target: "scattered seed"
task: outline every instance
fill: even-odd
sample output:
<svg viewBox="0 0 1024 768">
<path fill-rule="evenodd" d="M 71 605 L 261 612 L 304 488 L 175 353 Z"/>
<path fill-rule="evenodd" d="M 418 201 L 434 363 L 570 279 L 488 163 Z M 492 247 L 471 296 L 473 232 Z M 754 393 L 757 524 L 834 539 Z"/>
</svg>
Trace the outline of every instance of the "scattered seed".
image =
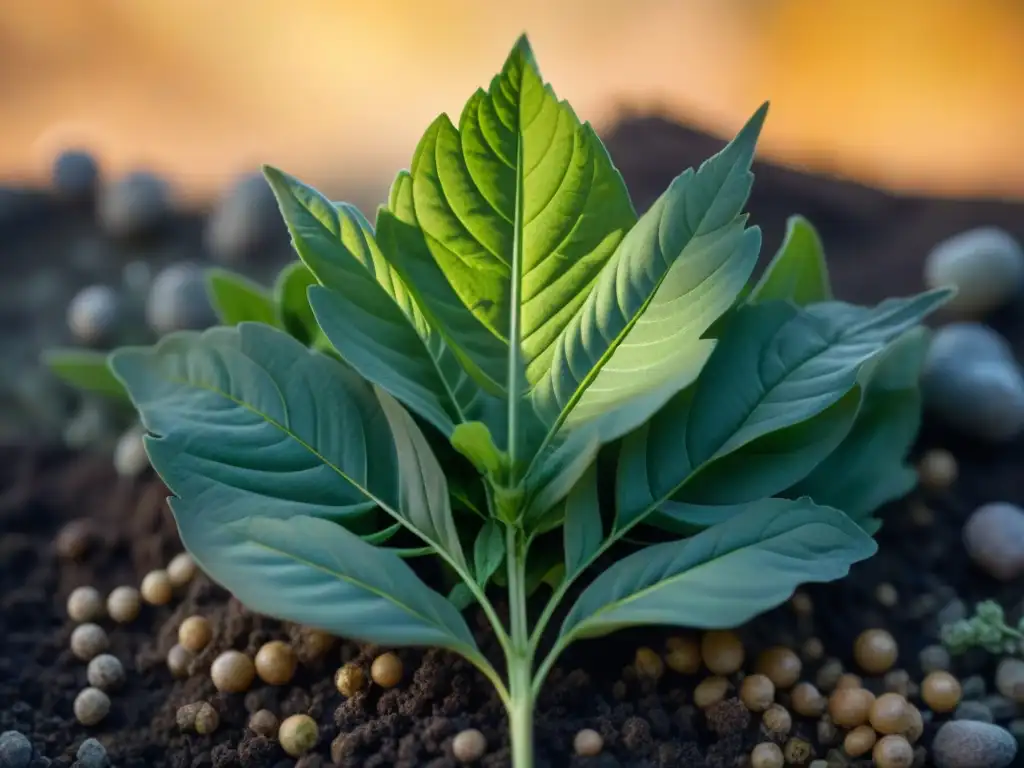
<svg viewBox="0 0 1024 768">
<path fill-rule="evenodd" d="M 924 454 L 918 464 L 917 470 L 920 482 L 926 488 L 933 491 L 941 491 L 947 489 L 956 481 L 958 474 L 958 466 L 955 457 L 948 451 L 944 449 L 932 449 Z"/>
<path fill-rule="evenodd" d="M 770 742 L 764 742 L 756 745 L 751 753 L 751 768 L 783 768 L 785 761 L 783 753 L 779 746 Z"/>
<path fill-rule="evenodd" d="M 573 744 L 575 753 L 580 756 L 585 757 L 591 757 L 596 756 L 601 753 L 604 744 L 602 736 L 596 731 L 592 729 L 582 729 L 575 735 Z"/>
<path fill-rule="evenodd" d="M 792 718 L 790 712 L 784 707 L 778 704 L 772 704 L 764 713 L 762 717 L 763 724 L 766 731 L 770 736 L 777 738 L 787 737 L 792 728 Z"/>
<path fill-rule="evenodd" d="M 78 560 L 83 557 L 95 540 L 96 534 L 95 526 L 90 520 L 82 519 L 77 519 L 71 521 L 61 528 L 55 539 L 55 547 L 58 554 L 61 558 L 69 560 Z"/>
<path fill-rule="evenodd" d="M 98 590 L 90 586 L 82 586 L 73 590 L 70 594 L 67 601 L 67 611 L 69 618 L 76 622 L 91 622 L 101 617 L 104 611 L 103 599 Z"/>
<path fill-rule="evenodd" d="M 1017 703 L 1024 703 L 1024 661 L 1012 658 L 1007 658 L 1000 661 L 996 671 L 995 680 L 996 687 L 1000 694 Z"/>
<path fill-rule="evenodd" d="M 639 678 L 655 681 L 659 680 L 663 675 L 665 667 L 665 663 L 659 654 L 649 647 L 640 647 L 635 651 L 634 668 Z"/>
<path fill-rule="evenodd" d="M 203 702 L 196 713 L 194 724 L 194 728 L 197 733 L 203 735 L 213 733 L 219 726 L 220 721 L 218 713 L 210 703 Z"/>
<path fill-rule="evenodd" d="M 876 768 L 911 768 L 914 764 L 914 750 L 903 736 L 896 735 L 886 735 L 875 744 L 872 755 Z"/>
<path fill-rule="evenodd" d="M 719 676 L 713 676 L 704 679 L 695 687 L 693 695 L 694 703 L 699 709 L 706 709 L 724 699 L 729 687 L 729 682 L 726 678 Z"/>
<path fill-rule="evenodd" d="M 734 632 L 717 630 L 705 633 L 701 642 L 701 653 L 705 666 L 715 675 L 729 675 L 735 673 L 742 667 L 745 656 L 744 646 L 738 636 Z"/>
<path fill-rule="evenodd" d="M 289 756 L 298 758 L 315 747 L 319 737 L 318 726 L 312 718 L 305 714 L 296 714 L 285 719 L 280 725 L 278 733 L 278 740 L 282 748 Z"/>
<path fill-rule="evenodd" d="M 384 688 L 392 688 L 400 684 L 403 674 L 403 665 L 401 660 L 395 653 L 389 652 L 376 657 L 371 665 L 371 679 L 378 685 Z"/>
<path fill-rule="evenodd" d="M 106 632 L 98 625 L 94 623 L 84 623 L 75 628 L 70 637 L 70 647 L 73 654 L 82 661 L 89 661 L 109 648 L 109 640 Z"/>
<path fill-rule="evenodd" d="M 203 702 L 195 702 L 180 706 L 176 712 L 176 724 L 181 731 L 189 731 L 194 730 L 195 724 L 196 716 Z"/>
<path fill-rule="evenodd" d="M 124 667 L 117 657 L 110 654 L 101 654 L 94 657 L 89 663 L 87 669 L 87 678 L 89 685 L 104 691 L 114 690 L 122 685 L 126 677 Z"/>
<path fill-rule="evenodd" d="M 199 615 L 192 615 L 182 621 L 178 631 L 178 641 L 180 646 L 193 653 L 197 653 L 207 646 L 212 638 L 212 630 L 208 620 L 204 617 Z"/>
<path fill-rule="evenodd" d="M 813 754 L 813 749 L 810 743 L 804 739 L 796 738 L 791 738 L 786 743 L 783 751 L 784 757 L 786 762 L 793 765 L 802 765 L 809 761 Z"/>
<path fill-rule="evenodd" d="M 883 606 L 887 608 L 893 608 L 899 603 L 899 594 L 895 587 L 890 583 L 886 582 L 882 582 L 877 585 L 875 591 L 876 600 Z"/>
<path fill-rule="evenodd" d="M 840 675 L 835 686 L 836 690 L 846 689 L 863 688 L 863 682 L 860 676 L 852 673 L 845 673 Z"/>
<path fill-rule="evenodd" d="M 182 587 L 191 581 L 194 577 L 197 571 L 197 567 L 193 558 L 188 553 L 184 552 L 175 556 L 169 563 L 166 570 L 173 587 Z"/>
<path fill-rule="evenodd" d="M 281 641 L 272 641 L 263 645 L 258 651 L 255 657 L 255 669 L 258 676 L 265 682 L 271 685 L 284 685 L 291 681 L 295 673 L 298 661 L 295 653 L 289 644 Z"/>
<path fill-rule="evenodd" d="M 467 729 L 458 733 L 454 738 L 452 744 L 453 755 L 456 760 L 463 763 L 471 763 L 480 759 L 486 752 L 487 744 L 484 736 L 478 729 Z"/>
<path fill-rule="evenodd" d="M 868 753 L 876 745 L 877 737 L 875 730 L 871 727 L 867 725 L 860 725 L 848 732 L 843 741 L 843 748 L 850 757 L 856 758 Z"/>
<path fill-rule="evenodd" d="M 828 701 L 824 695 L 812 684 L 808 682 L 800 682 L 791 690 L 791 700 L 793 709 L 801 716 L 812 718 L 820 717 L 827 709 Z"/>
<path fill-rule="evenodd" d="M 276 715 L 268 709 L 261 709 L 254 713 L 250 718 L 248 724 L 249 729 L 258 735 L 268 739 L 272 739 L 276 737 L 279 726 L 279 721 Z"/>
<path fill-rule="evenodd" d="M 173 596 L 173 587 L 166 571 L 161 569 L 150 571 L 143 579 L 140 588 L 140 593 L 143 600 L 152 605 L 159 606 L 165 605 L 170 602 Z"/>
<path fill-rule="evenodd" d="M 335 684 L 338 691 L 344 696 L 349 698 L 364 690 L 367 684 L 367 680 L 365 672 L 359 665 L 352 663 L 348 663 L 339 668 L 335 676 Z"/>
<path fill-rule="evenodd" d="M 216 657 L 210 667 L 210 675 L 213 682 L 218 691 L 226 693 L 240 693 L 248 690 L 252 683 L 255 675 L 255 668 L 251 659 L 242 652 L 235 650 L 228 650 Z"/>
<path fill-rule="evenodd" d="M 670 637 L 666 643 L 666 656 L 665 660 L 669 668 L 678 673 L 690 675 L 698 673 L 702 662 L 701 656 L 700 645 L 694 637 L 690 636 L 680 637 Z"/>
<path fill-rule="evenodd" d="M 919 653 L 919 662 L 923 672 L 928 673 L 941 670 L 944 671 L 948 670 L 952 662 L 950 653 L 946 648 L 940 645 L 931 645 L 922 649 Z"/>
<path fill-rule="evenodd" d="M 193 653 L 177 643 L 169 651 L 167 657 L 167 665 L 172 675 L 176 678 L 182 679 L 188 677 L 190 667 L 195 657 Z"/>
<path fill-rule="evenodd" d="M 799 679 L 802 669 L 802 663 L 797 655 L 791 649 L 781 646 L 777 646 L 768 649 L 760 654 L 757 660 L 756 667 L 757 672 L 767 676 L 778 689 L 787 689 L 793 686 Z"/>
<path fill-rule="evenodd" d="M 908 704 L 908 726 L 906 730 L 902 735 L 912 744 L 916 743 L 924 733 L 924 724 L 922 715 L 919 709 L 912 704 Z"/>
<path fill-rule="evenodd" d="M 854 657 L 859 667 L 870 674 L 882 674 L 892 668 L 898 658 L 898 647 L 894 638 L 890 633 L 882 629 L 868 629 L 861 633 L 856 640 L 854 646 Z"/>
<path fill-rule="evenodd" d="M 816 683 L 818 688 L 823 692 L 830 693 L 835 689 L 839 680 L 843 674 L 843 665 L 838 659 L 832 658 L 825 661 L 819 670 L 816 676 Z"/>
<path fill-rule="evenodd" d="M 302 628 L 299 637 L 297 654 L 303 663 L 310 663 L 321 658 L 332 649 L 337 641 L 336 637 L 321 630 L 309 628 Z"/>
<path fill-rule="evenodd" d="M 885 693 L 875 699 L 869 713 L 869 720 L 871 725 L 878 733 L 887 735 L 904 733 L 911 725 L 908 703 L 904 697 L 896 693 Z"/>
<path fill-rule="evenodd" d="M 744 705 L 752 712 L 764 712 L 774 703 L 775 693 L 775 686 L 770 678 L 763 674 L 753 674 L 745 677 L 740 687 L 740 698 Z"/>
<path fill-rule="evenodd" d="M 106 693 L 94 687 L 88 687 L 79 692 L 73 703 L 73 711 L 77 720 L 85 726 L 97 725 L 106 717 L 110 709 L 110 700 Z"/>
<path fill-rule="evenodd" d="M 805 661 L 817 661 L 823 658 L 824 654 L 824 647 L 822 641 L 816 637 L 810 637 L 802 644 L 801 653 Z"/>
<path fill-rule="evenodd" d="M 141 606 L 139 591 L 133 587 L 127 586 L 121 586 L 114 589 L 107 598 L 107 614 L 117 623 L 128 623 L 134 620 L 139 614 Z"/>
<path fill-rule="evenodd" d="M 953 675 L 944 671 L 936 671 L 928 674 L 922 682 L 921 691 L 922 699 L 929 708 L 936 712 L 949 712 L 954 710 L 961 700 L 962 690 L 960 683 Z"/>
<path fill-rule="evenodd" d="M 871 692 L 863 688 L 842 688 L 836 690 L 832 695 L 829 701 L 829 714 L 836 725 L 846 728 L 852 728 L 864 724 L 868 719 L 869 713 L 875 698 Z"/>
</svg>

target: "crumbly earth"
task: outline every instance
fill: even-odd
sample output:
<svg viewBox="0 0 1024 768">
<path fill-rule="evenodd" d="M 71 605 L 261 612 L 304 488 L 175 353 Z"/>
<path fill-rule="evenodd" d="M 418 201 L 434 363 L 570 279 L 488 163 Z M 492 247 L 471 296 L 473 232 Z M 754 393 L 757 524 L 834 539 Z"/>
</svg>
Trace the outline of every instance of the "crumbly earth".
<svg viewBox="0 0 1024 768">
<path fill-rule="evenodd" d="M 112 695 L 112 712 L 101 725 L 88 729 L 74 721 L 71 702 L 86 682 L 85 665 L 70 655 L 64 602 L 73 587 L 89 583 L 105 593 L 119 584 L 137 585 L 147 571 L 165 565 L 180 548 L 160 483 L 150 475 L 134 481 L 119 479 L 104 458 L 14 443 L 0 448 L 0 730 L 20 729 L 53 765 L 71 766 L 78 744 L 91 735 L 103 742 L 118 768 L 302 768 L 402 766 L 455 767 L 450 747 L 455 733 L 470 726 L 483 732 L 490 748 L 478 765 L 497 768 L 509 765 L 505 717 L 489 686 L 465 662 L 438 651 L 400 650 L 406 679 L 393 691 L 374 688 L 345 702 L 332 685 L 333 672 L 346 660 L 368 666 L 376 650 L 341 641 L 315 659 L 304 630 L 250 614 L 221 589 L 200 576 L 165 607 L 145 606 L 135 623 L 108 627 L 112 651 L 126 665 L 126 687 Z M 952 491 L 922 500 L 933 510 L 930 522 L 913 510 L 921 495 L 891 507 L 879 539 L 882 551 L 839 584 L 807 588 L 816 610 L 801 617 L 788 604 L 742 630 L 750 655 L 779 642 L 796 648 L 814 635 L 850 667 L 852 639 L 863 629 L 882 625 L 895 635 L 900 645 L 900 665 L 918 680 L 917 650 L 935 641 L 938 613 L 956 600 L 1000 597 L 1016 618 L 1020 593 L 998 585 L 969 565 L 960 542 L 960 525 L 973 506 L 993 499 L 1024 503 L 1019 444 L 994 450 L 945 433 L 928 424 L 920 444 L 947 446 L 960 461 L 960 478 Z M 583 643 L 569 651 L 551 677 L 537 711 L 537 766 L 591 768 L 732 767 L 758 740 L 758 718 L 745 718 L 732 701 L 719 706 L 708 720 L 692 707 L 692 690 L 698 680 L 668 672 L 656 686 L 639 680 L 627 668 L 639 644 L 660 649 L 669 632 L 645 628 Z M 921 264 L 929 246 L 970 225 L 998 224 L 1024 238 L 1024 205 L 900 200 L 856 186 L 761 166 L 751 204 L 752 220 L 764 227 L 768 253 L 779 243 L 787 215 L 806 214 L 822 231 L 840 297 L 862 301 L 919 290 Z M 642 208 L 685 166 L 698 163 L 720 144 L 653 117 L 628 121 L 611 132 L 608 144 Z M 234 648 L 252 653 L 270 639 L 290 640 L 299 649 L 301 662 L 294 682 L 278 689 L 256 682 L 249 694 L 218 695 L 204 672 L 219 651 Z M 318 721 L 321 739 L 314 753 L 298 761 L 244 727 L 249 714 L 266 707 L 282 718 L 302 711 Z M 182 619 L 197 612 L 209 617 L 215 638 L 196 660 L 188 680 L 173 680 L 163 661 Z M 220 713 L 220 728 L 210 735 L 181 734 L 174 720 L 179 705 L 208 700 Z M 73 518 L 91 521 L 90 545 L 78 562 L 60 558 L 53 542 L 58 529 Z M 583 759 L 572 755 L 572 738 L 580 728 L 594 728 L 605 738 L 603 755 Z M 958 659 L 957 673 L 991 675 L 991 661 L 983 656 Z M 794 732 L 814 743 L 818 757 L 826 757 L 813 722 L 795 718 Z M 1008 314 L 998 320 L 1019 348 L 1024 344 L 1020 318 Z M 874 596 L 879 583 L 891 583 L 900 598 L 894 607 L 883 607 Z M 477 622 L 482 647 L 493 646 L 484 622 Z M 935 717 L 921 743 L 928 744 L 941 718 Z M 808 665 L 803 678 L 813 679 L 815 665 Z"/>
</svg>

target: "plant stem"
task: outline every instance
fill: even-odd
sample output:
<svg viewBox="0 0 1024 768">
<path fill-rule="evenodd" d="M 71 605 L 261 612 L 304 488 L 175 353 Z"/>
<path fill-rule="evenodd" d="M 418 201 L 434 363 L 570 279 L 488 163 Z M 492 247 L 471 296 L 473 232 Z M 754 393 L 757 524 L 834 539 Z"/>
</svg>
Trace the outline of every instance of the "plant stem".
<svg viewBox="0 0 1024 768">
<path fill-rule="evenodd" d="M 531 678 L 531 661 L 530 656 L 509 656 L 510 698 L 511 702 L 508 708 L 510 736 L 512 751 L 512 768 L 532 768 L 534 755 L 533 735 L 534 719 L 534 697 Z"/>
<path fill-rule="evenodd" d="M 527 597 L 525 587 L 525 562 L 527 554 L 527 544 L 522 532 L 513 525 L 507 525 L 506 530 L 506 553 L 512 653 L 507 654 L 510 699 L 508 709 L 513 768 L 533 768 L 533 738 L 534 694 L 532 677 L 533 649 L 530 643 L 527 615 Z"/>
</svg>

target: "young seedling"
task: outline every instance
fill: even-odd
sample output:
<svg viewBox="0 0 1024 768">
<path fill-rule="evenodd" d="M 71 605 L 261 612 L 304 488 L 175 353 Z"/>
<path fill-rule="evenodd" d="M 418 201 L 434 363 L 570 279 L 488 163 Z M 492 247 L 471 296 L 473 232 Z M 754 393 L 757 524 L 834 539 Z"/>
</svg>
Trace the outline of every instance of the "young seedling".
<svg viewBox="0 0 1024 768">
<path fill-rule="evenodd" d="M 255 611 L 385 646 L 433 645 L 462 654 L 492 682 L 509 713 L 514 766 L 533 765 L 533 706 L 547 673 L 567 645 L 633 625 L 658 623 L 708 629 L 730 628 L 789 598 L 799 583 L 837 579 L 874 552 L 875 508 L 909 490 L 916 476 L 904 459 L 921 417 L 918 378 L 928 338 L 919 321 L 949 296 L 942 290 L 862 308 L 832 299 L 819 240 L 810 225 L 798 217 L 762 279 L 748 288 L 761 243 L 743 211 L 753 179 L 750 169 L 766 105 L 717 156 L 679 176 L 649 211 L 638 218 L 619 174 L 597 136 L 543 81 L 524 37 L 489 87 L 471 96 L 456 126 L 445 114 L 432 123 L 372 225 L 363 215 L 271 167 L 265 170 L 304 266 L 316 281 L 306 291 L 315 322 L 332 349 L 327 354 L 264 322 L 173 334 L 151 347 L 113 352 L 109 365 L 142 415 L 150 460 L 167 484 L 183 543 L 202 568 Z M 485 657 L 458 608 L 478 602 L 505 654 L 504 674 Z M 448 597 L 421 581 L 399 555 L 416 551 L 438 557 L 455 585 Z M 528 594 L 545 582 L 554 589 L 533 621 L 527 614 Z M 509 624 L 500 620 L 487 590 L 494 584 L 507 592 Z M 410 538 L 413 546 L 399 550 L 379 546 L 394 536 Z M 625 545 L 655 537 L 661 541 L 627 554 Z M 576 596 L 598 561 L 608 566 Z M 555 614 L 575 595 L 557 630 Z"/>
</svg>

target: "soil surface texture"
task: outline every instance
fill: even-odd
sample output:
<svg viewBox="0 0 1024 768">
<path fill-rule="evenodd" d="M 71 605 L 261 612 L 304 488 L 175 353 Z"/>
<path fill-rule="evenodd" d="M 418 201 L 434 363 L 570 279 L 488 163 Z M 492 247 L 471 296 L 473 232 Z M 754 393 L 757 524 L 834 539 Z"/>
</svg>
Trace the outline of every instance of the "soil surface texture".
<svg viewBox="0 0 1024 768">
<path fill-rule="evenodd" d="M 110 715 L 90 729 L 76 722 L 71 705 L 86 682 L 86 665 L 71 655 L 65 603 L 72 588 L 88 584 L 105 593 L 166 565 L 181 549 L 160 481 L 149 473 L 133 481 L 117 477 L 108 458 L 51 447 L 14 444 L 0 447 L 0 732 L 13 729 L 28 735 L 36 750 L 34 766 L 71 766 L 83 739 L 99 738 L 117 768 L 453 767 L 452 738 L 464 728 L 478 728 L 487 739 L 487 754 L 474 765 L 496 768 L 510 765 L 505 715 L 489 686 L 466 662 L 434 650 L 399 650 L 405 674 L 396 689 L 373 687 L 347 700 L 335 690 L 332 676 L 342 662 L 355 661 L 367 670 L 377 650 L 339 639 L 326 649 L 308 631 L 249 613 L 223 590 L 199 575 L 165 607 L 144 606 L 138 620 L 122 626 L 104 620 L 113 652 L 128 670 L 125 686 L 113 694 Z M 918 492 L 887 510 L 878 554 L 838 584 L 807 587 L 802 600 L 782 606 L 742 629 L 749 661 L 761 648 L 781 644 L 800 650 L 809 638 L 820 638 L 825 654 L 806 657 L 802 679 L 813 681 L 825 657 L 837 657 L 854 672 L 852 641 L 864 628 L 885 627 L 899 641 L 899 666 L 919 682 L 918 651 L 936 642 L 939 619 L 985 598 L 999 598 L 1015 620 L 1022 608 L 1019 588 L 1001 586 L 970 565 L 959 534 L 967 514 L 981 503 L 998 500 L 1024 504 L 1024 448 L 1019 444 L 995 448 L 977 445 L 926 422 L 918 449 L 947 447 L 960 462 L 959 478 L 951 490 L 931 496 Z M 630 664 L 639 645 L 661 650 L 672 632 L 646 628 L 580 644 L 567 652 L 547 683 L 536 714 L 537 766 L 584 768 L 725 768 L 740 765 L 759 737 L 759 721 L 731 697 L 705 714 L 693 707 L 693 690 L 699 679 L 669 671 L 656 683 L 638 679 Z M 759 164 L 749 211 L 765 235 L 764 253 L 774 253 L 790 214 L 806 215 L 822 234 L 837 295 L 866 303 L 921 290 L 921 266 L 929 249 L 946 237 L 975 226 L 998 225 L 1024 240 L 1024 204 L 945 201 L 896 197 L 863 187 Z M 629 118 L 609 132 L 607 143 L 641 209 L 646 208 L 683 168 L 697 164 L 721 147 L 721 142 L 657 118 Z M 300 664 L 293 682 L 277 688 L 256 682 L 248 694 L 218 695 L 205 671 L 218 652 L 232 648 L 252 653 L 272 638 L 289 641 L 299 650 Z M 320 724 L 316 750 L 298 761 L 245 727 L 250 713 L 267 708 L 280 718 L 306 712 Z M 183 618 L 198 613 L 207 617 L 215 631 L 211 644 L 196 657 L 187 680 L 173 678 L 164 660 Z M 183 733 L 175 722 L 178 707 L 206 700 L 220 713 L 220 727 L 210 735 Z M 605 738 L 599 757 L 575 757 L 572 738 L 582 728 L 593 728 Z M 967 656 L 953 660 L 956 674 L 992 680 L 991 658 Z M 820 759 L 835 745 L 821 743 L 815 721 L 794 717 L 793 735 L 805 738 Z M 83 552 L 58 551 L 57 533 L 72 520 L 82 521 Z M 1024 321 L 1010 311 L 995 321 L 1024 354 Z M 42 219 L 21 222 L 20 242 L 53 238 L 54 227 Z M 945 715 L 929 719 L 921 745 L 927 747 Z M 491 645 L 484 622 L 477 621 L 481 646 Z M 1013 711 L 997 715 L 1002 724 L 1023 714 Z M 865 685 L 882 690 L 882 679 L 865 678 Z M 879 585 L 891 597 L 881 603 Z"/>
</svg>

